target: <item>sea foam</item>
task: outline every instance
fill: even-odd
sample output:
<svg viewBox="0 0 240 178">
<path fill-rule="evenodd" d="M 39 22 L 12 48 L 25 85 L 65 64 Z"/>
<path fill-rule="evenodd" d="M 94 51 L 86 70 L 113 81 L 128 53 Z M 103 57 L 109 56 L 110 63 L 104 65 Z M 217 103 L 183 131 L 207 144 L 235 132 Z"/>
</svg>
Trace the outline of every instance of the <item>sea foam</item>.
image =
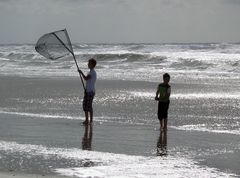
<svg viewBox="0 0 240 178">
<path fill-rule="evenodd" d="M 162 177 L 231 177 L 236 177 L 236 175 L 229 173 L 225 173 L 220 171 L 216 169 L 205 166 L 200 165 L 195 161 L 191 159 L 179 156 L 173 157 L 174 156 L 162 157 L 154 157 L 136 156 L 93 151 L 85 151 L 75 148 L 60 148 L 48 147 L 41 145 L 21 144 L 13 142 L 0 141 L 0 150 L 3 151 L 12 153 L 17 152 L 28 154 L 28 157 L 41 156 L 45 156 L 46 158 L 55 157 L 78 160 L 86 160 L 95 163 L 90 165 L 81 167 L 65 168 L 58 168 L 52 171 L 62 175 L 68 176 L 85 178 L 86 177 L 111 178 L 118 178 L 122 177 L 129 178 L 138 178 L 149 177 L 153 178 Z"/>
</svg>

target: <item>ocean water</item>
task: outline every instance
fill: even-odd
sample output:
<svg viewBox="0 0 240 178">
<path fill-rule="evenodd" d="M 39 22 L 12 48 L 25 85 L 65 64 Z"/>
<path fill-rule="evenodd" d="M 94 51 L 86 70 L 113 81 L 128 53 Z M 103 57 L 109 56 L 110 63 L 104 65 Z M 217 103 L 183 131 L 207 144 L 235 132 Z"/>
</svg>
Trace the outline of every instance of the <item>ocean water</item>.
<svg viewBox="0 0 240 178">
<path fill-rule="evenodd" d="M 120 45 L 92 44 L 75 44 L 73 47 L 78 63 L 81 69 L 86 69 L 86 63 L 89 58 L 93 57 L 97 59 L 98 63 L 97 67 L 100 79 L 112 79 L 129 80 L 133 81 L 137 80 L 144 81 L 156 81 L 160 79 L 159 74 L 166 71 L 172 74 L 173 79 L 179 79 L 184 78 L 186 81 L 188 78 L 205 80 L 214 79 L 239 79 L 240 76 L 239 71 L 240 44 L 124 44 Z M 34 45 L 0 45 L 0 69 L 1 75 L 12 75 L 32 77 L 33 76 L 46 76 L 50 77 L 57 76 L 77 76 L 75 64 L 71 56 L 66 57 L 55 61 L 48 60 L 36 53 L 34 49 Z"/>
<path fill-rule="evenodd" d="M 34 45 L 27 44 L 21 45 L 0 45 L 0 63 L 1 91 L 0 114 L 2 122 L 0 138 L 0 169 L 6 169 L 5 165 L 12 165 L 17 171 L 35 172 L 54 172 L 68 176 L 87 177 L 194 177 L 238 177 L 240 173 L 238 168 L 240 155 L 240 60 L 240 44 L 214 44 L 74 44 L 73 47 L 79 66 L 84 72 L 88 71 L 87 64 L 88 58 L 95 57 L 98 63 L 96 69 L 98 75 L 97 92 L 94 102 L 95 120 L 94 131 L 96 140 L 92 142 L 95 147 L 91 152 L 82 150 L 74 141 L 68 141 L 78 136 L 74 135 L 79 128 L 72 124 L 84 120 L 84 115 L 79 111 L 82 93 L 75 64 L 70 55 L 55 61 L 46 59 L 35 52 Z M 158 83 L 160 83 L 164 72 L 170 73 L 172 90 L 170 107 L 169 111 L 168 152 L 167 156 L 161 157 L 156 157 L 156 141 L 153 137 L 160 138 L 154 97 Z M 68 127 L 69 131 L 60 134 L 62 138 L 49 128 L 51 132 L 46 129 L 51 126 L 55 126 L 62 129 Z M 103 132 L 98 130 L 103 127 L 110 137 L 104 137 Z M 43 134 L 40 125 L 47 130 Z M 30 170 L 29 159 L 34 167 Z M 119 143 L 115 139 L 120 141 L 121 145 L 113 147 Z M 3 123 L 9 126 L 7 131 Z M 129 126 L 133 130 L 124 130 Z M 97 138 L 105 144 L 98 143 Z M 17 80 L 13 77 L 22 77 Z M 142 138 L 153 141 L 148 142 Z M 44 122 L 49 123 L 48 127 Z M 38 126 L 34 126 L 37 121 Z"/>
<path fill-rule="evenodd" d="M 184 125 L 179 129 L 200 130 L 208 131 L 210 128 L 216 132 L 228 132 L 234 134 L 240 134 L 239 125 L 239 121 L 240 77 L 240 44 L 222 44 L 215 43 L 211 44 L 110 44 L 77 44 L 73 45 L 74 52 L 80 67 L 83 71 L 87 71 L 87 61 L 91 56 L 98 60 L 97 71 L 99 80 L 113 80 L 136 81 L 161 82 L 163 73 L 167 72 L 171 74 L 171 82 L 177 86 L 173 88 L 171 99 L 174 99 L 180 106 L 182 101 L 195 101 L 194 105 L 200 105 L 207 108 L 208 112 L 216 112 L 214 113 L 208 113 L 207 116 L 201 114 L 202 110 L 195 107 L 193 112 L 190 108 L 190 113 L 184 112 L 184 116 L 188 116 L 189 119 L 195 120 L 194 117 L 200 117 L 214 120 L 215 124 L 209 126 L 203 123 Z M 71 56 L 54 61 L 45 58 L 39 55 L 34 49 L 34 45 L 29 45 L 0 45 L 0 76 L 44 77 L 48 78 L 57 77 L 71 77 L 78 76 L 75 64 Z M 156 87 L 149 91 L 149 88 L 143 89 L 136 89 L 128 91 L 123 88 L 116 94 L 114 91 L 107 96 L 100 96 L 96 102 L 104 104 L 104 102 L 113 99 L 117 102 L 121 102 L 121 100 L 128 100 L 129 102 L 136 97 L 142 100 L 148 100 L 154 95 Z M 175 109 L 176 117 L 181 117 L 177 111 L 182 109 L 179 107 Z M 228 113 L 223 107 L 227 105 L 231 111 Z M 225 120 L 228 118 L 229 123 L 219 123 L 219 121 Z M 179 88 L 178 85 L 187 85 Z M 214 107 L 214 111 L 208 108 Z"/>
</svg>

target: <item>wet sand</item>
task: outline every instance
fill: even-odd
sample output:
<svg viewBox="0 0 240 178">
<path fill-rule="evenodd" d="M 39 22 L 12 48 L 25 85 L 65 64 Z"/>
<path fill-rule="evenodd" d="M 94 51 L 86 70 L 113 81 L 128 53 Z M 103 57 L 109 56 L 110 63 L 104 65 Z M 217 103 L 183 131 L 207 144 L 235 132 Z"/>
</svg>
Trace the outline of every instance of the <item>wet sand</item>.
<svg viewBox="0 0 240 178">
<path fill-rule="evenodd" d="M 28 148 L 28 145 L 32 149 L 38 146 L 48 148 L 90 150 L 100 152 L 105 152 L 129 155 L 152 156 L 176 156 L 180 155 L 195 160 L 201 165 L 212 167 L 224 172 L 234 173 L 240 175 L 238 167 L 240 154 L 239 151 L 239 135 L 213 133 L 197 131 L 189 131 L 179 130 L 174 128 L 174 119 L 170 120 L 168 131 L 163 133 L 159 132 L 159 124 L 155 115 L 155 109 L 151 109 L 152 113 L 145 113 L 149 116 L 149 120 L 130 122 L 130 120 L 136 120 L 133 115 L 138 116 L 135 110 L 131 109 L 135 107 L 142 108 L 146 107 L 149 103 L 156 104 L 149 100 L 141 105 L 132 105 L 131 97 L 128 106 L 116 103 L 116 106 L 108 105 L 108 101 L 100 100 L 102 97 L 99 96 L 95 103 L 95 117 L 93 126 L 85 126 L 80 123 L 84 120 L 84 115 L 81 110 L 81 102 L 82 96 L 81 85 L 78 79 L 73 78 L 51 79 L 7 77 L 0 77 L 1 84 L 0 89 L 1 100 L 0 105 L 1 112 L 0 115 L 0 137 L 1 145 L 0 154 L 1 158 L 0 165 L 1 175 L 5 175 L 10 177 L 25 176 L 23 173 L 32 174 L 26 176 L 33 177 L 45 177 L 58 176 L 53 172 L 57 168 L 68 168 L 75 167 L 94 166 L 95 163 L 89 162 L 85 160 L 76 161 L 72 158 L 64 158 L 55 156 L 52 152 L 49 157 L 39 154 L 30 154 L 23 151 L 22 145 Z M 156 83 L 146 82 L 112 81 L 98 81 L 98 93 L 105 93 L 104 89 L 107 88 L 113 92 L 118 92 L 120 87 L 126 86 L 126 90 L 132 87 L 143 91 L 153 88 L 150 92 L 155 91 Z M 127 108 L 132 111 L 128 113 L 124 112 Z M 122 103 L 126 98 L 118 98 Z M 9 173 L 3 172 L 13 171 Z"/>
<path fill-rule="evenodd" d="M 59 176 L 55 175 L 44 175 L 30 174 L 16 173 L 12 173 L 0 172 L 0 177 L 3 178 L 67 178 L 67 176 L 63 176 L 57 175 Z"/>
</svg>

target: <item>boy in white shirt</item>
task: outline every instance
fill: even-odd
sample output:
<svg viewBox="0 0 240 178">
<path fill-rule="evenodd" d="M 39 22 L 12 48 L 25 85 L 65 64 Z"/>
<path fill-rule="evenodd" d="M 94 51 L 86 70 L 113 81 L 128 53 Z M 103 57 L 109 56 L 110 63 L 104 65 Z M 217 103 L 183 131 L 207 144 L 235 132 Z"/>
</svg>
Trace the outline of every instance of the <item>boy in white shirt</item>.
<svg viewBox="0 0 240 178">
<path fill-rule="evenodd" d="M 78 71 L 83 77 L 86 81 L 86 90 L 84 95 L 83 104 L 83 109 L 85 113 L 85 122 L 84 120 L 83 124 L 88 124 L 89 122 L 88 118 L 90 113 L 90 123 L 92 123 L 93 119 L 93 110 L 92 105 L 93 99 L 95 95 L 95 84 L 97 77 L 97 75 L 94 69 L 97 63 L 95 59 L 91 58 L 88 62 L 88 67 L 90 70 L 90 72 L 86 75 L 85 76 L 81 70 Z"/>
</svg>

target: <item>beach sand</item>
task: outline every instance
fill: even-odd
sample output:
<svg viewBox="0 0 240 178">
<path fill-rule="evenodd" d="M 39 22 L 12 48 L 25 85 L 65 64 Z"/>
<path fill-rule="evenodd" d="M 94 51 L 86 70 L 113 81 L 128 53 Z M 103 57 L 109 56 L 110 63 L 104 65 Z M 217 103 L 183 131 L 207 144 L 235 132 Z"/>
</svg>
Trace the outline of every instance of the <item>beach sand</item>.
<svg viewBox="0 0 240 178">
<path fill-rule="evenodd" d="M 97 86 L 97 94 L 94 105 L 95 113 L 94 122 L 92 126 L 84 126 L 80 123 L 84 120 L 84 115 L 81 109 L 82 94 L 83 94 L 80 81 L 74 78 L 66 78 L 56 79 L 8 77 L 0 77 L 0 96 L 1 94 L 0 111 L 0 154 L 1 158 L 0 165 L 0 177 L 20 177 L 60 177 L 55 171 L 60 168 L 89 167 L 98 165 L 99 163 L 83 156 L 76 159 L 74 155 L 68 155 L 68 153 L 77 153 L 82 154 L 81 150 L 91 150 L 98 153 L 109 153 L 138 156 L 151 157 L 161 156 L 168 157 L 181 157 L 189 159 L 201 166 L 213 168 L 221 172 L 225 172 L 240 175 L 239 167 L 240 163 L 239 160 L 240 156 L 239 147 L 240 140 L 239 135 L 229 134 L 223 134 L 200 131 L 190 131 L 178 129 L 178 117 L 173 118 L 174 114 L 170 115 L 168 131 L 164 133 L 159 131 L 159 125 L 156 114 L 156 102 L 150 97 L 154 96 L 155 89 L 157 84 L 149 82 L 111 81 L 98 81 Z M 83 153 L 88 156 L 88 151 Z M 173 103 L 171 107 L 176 108 Z"/>
<path fill-rule="evenodd" d="M 44 175 L 30 174 L 16 173 L 12 173 L 0 172 L 0 177 L 3 178 L 64 178 L 65 176 L 65 178 L 68 176 L 53 175 Z"/>
</svg>

